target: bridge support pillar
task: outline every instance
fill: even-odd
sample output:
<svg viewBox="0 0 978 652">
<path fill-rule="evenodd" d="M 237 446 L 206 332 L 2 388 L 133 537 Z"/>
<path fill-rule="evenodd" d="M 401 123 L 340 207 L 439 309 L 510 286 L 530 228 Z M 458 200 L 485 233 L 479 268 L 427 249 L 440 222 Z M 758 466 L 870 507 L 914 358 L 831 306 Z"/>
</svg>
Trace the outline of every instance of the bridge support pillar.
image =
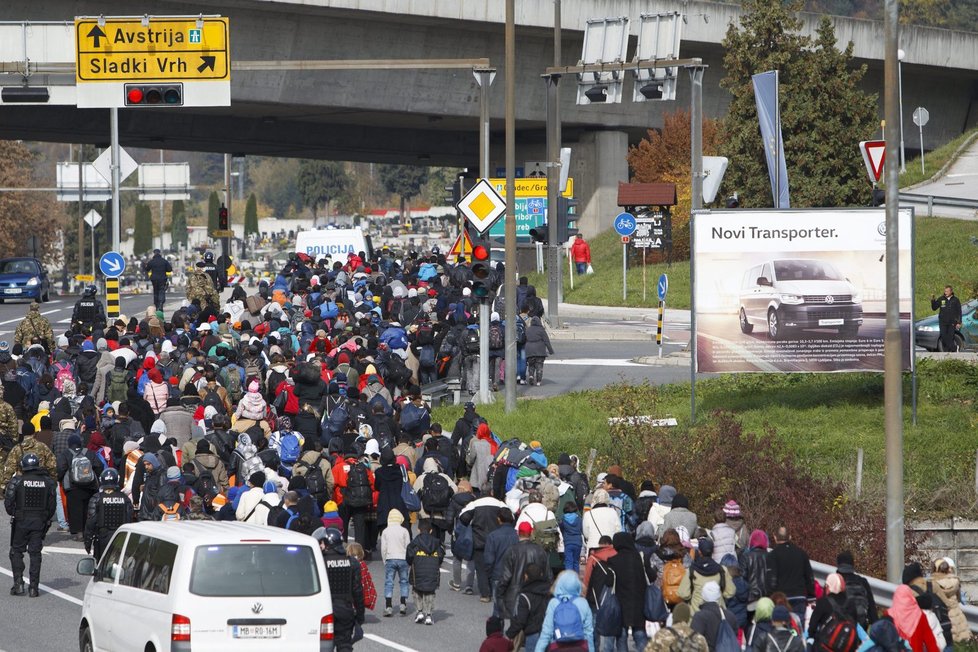
<svg viewBox="0 0 978 652">
<path fill-rule="evenodd" d="M 611 227 L 613 219 L 620 211 L 617 205 L 618 182 L 627 182 L 629 178 L 627 161 L 628 137 L 625 131 L 593 131 L 583 134 L 577 143 L 562 143 L 572 148 L 571 173 L 575 183 L 575 195 L 579 200 L 579 209 L 581 216 L 576 224 L 587 239 Z"/>
</svg>

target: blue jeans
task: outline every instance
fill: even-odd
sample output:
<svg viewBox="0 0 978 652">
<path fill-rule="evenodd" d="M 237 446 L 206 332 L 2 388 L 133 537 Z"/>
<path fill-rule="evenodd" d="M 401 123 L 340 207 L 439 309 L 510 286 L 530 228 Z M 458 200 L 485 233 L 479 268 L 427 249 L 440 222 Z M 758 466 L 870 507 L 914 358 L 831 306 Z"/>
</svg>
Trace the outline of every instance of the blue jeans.
<svg viewBox="0 0 978 652">
<path fill-rule="evenodd" d="M 540 636 L 540 632 L 530 635 L 525 636 L 524 650 L 527 652 L 535 652 L 538 640 Z"/>
<path fill-rule="evenodd" d="M 582 547 L 582 544 L 573 545 L 565 543 L 564 560 L 564 569 L 567 570 L 579 571 L 580 567 L 580 555 Z"/>
<path fill-rule="evenodd" d="M 586 273 L 586 269 L 588 264 L 583 262 L 575 262 L 576 269 L 577 275 L 582 275 Z"/>
<path fill-rule="evenodd" d="M 395 572 L 398 575 L 400 587 L 400 596 L 405 599 L 410 595 L 409 576 L 409 567 L 405 559 L 389 559 L 385 561 L 385 598 L 393 598 L 393 584 Z"/>
<path fill-rule="evenodd" d="M 60 527 L 66 530 L 70 527 L 66 517 L 65 511 L 65 507 L 60 488 L 58 488 L 56 492 L 56 519 Z"/>
<path fill-rule="evenodd" d="M 618 637 L 600 636 L 600 645 L 599 652 L 628 652 L 628 628 L 624 628 Z M 641 652 L 645 649 L 648 639 L 644 628 L 637 629 L 632 628 L 632 637 L 635 644 L 635 649 Z"/>
</svg>

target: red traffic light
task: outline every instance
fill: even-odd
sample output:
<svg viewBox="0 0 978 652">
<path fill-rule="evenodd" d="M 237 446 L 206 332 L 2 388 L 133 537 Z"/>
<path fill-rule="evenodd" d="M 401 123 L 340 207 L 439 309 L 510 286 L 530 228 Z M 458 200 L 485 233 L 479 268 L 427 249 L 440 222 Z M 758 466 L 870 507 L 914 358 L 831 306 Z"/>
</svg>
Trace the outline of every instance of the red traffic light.
<svg viewBox="0 0 978 652">
<path fill-rule="evenodd" d="M 160 105 L 183 106 L 183 83 L 177 83 L 161 84 L 155 83 L 147 84 L 125 84 L 124 89 L 125 106 L 143 106 Z"/>
<path fill-rule="evenodd" d="M 488 260 L 490 256 L 489 249 L 483 245 L 479 244 L 481 245 L 477 245 L 473 248 L 472 255 L 474 261 L 484 261 Z"/>
<path fill-rule="evenodd" d="M 127 93 L 127 104 L 138 104 L 142 103 L 144 96 L 142 89 L 137 87 L 129 89 Z"/>
<path fill-rule="evenodd" d="M 219 209 L 219 230 L 228 230 L 229 226 L 228 209 L 222 205 Z"/>
</svg>

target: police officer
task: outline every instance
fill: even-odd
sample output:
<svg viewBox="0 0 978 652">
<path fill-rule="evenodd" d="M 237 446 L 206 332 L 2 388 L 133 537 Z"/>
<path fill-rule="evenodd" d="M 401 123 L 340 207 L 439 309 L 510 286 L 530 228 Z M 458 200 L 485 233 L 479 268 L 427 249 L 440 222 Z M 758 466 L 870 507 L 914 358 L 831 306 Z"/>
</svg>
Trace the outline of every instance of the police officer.
<svg viewBox="0 0 978 652">
<path fill-rule="evenodd" d="M 168 282 L 172 274 L 172 267 L 169 261 L 163 258 L 159 249 L 154 249 L 154 254 L 150 260 L 145 263 L 144 270 L 148 275 L 151 281 L 153 288 L 154 303 L 157 309 L 162 311 L 165 303 L 165 293 Z"/>
<path fill-rule="evenodd" d="M 962 327 L 962 309 L 959 299 L 954 295 L 952 286 L 946 286 L 940 299 L 932 296 L 932 310 L 938 310 L 938 317 L 940 333 L 939 338 L 942 352 L 957 352 L 957 345 L 955 338 L 955 332 Z"/>
<path fill-rule="evenodd" d="M 29 452 L 21 460 L 21 474 L 14 477 L 6 486 L 4 504 L 7 514 L 13 517 L 11 524 L 10 559 L 14 582 L 9 594 L 19 596 L 25 593 L 23 577 L 25 566 L 23 556 L 26 549 L 30 558 L 28 597 L 38 597 L 43 541 L 56 510 L 55 494 L 57 483 L 41 468 L 38 456 Z"/>
<path fill-rule="evenodd" d="M 334 619 L 334 640 L 335 652 L 351 652 L 353 648 L 353 637 L 355 626 L 364 624 L 364 598 L 359 561 L 345 552 L 343 537 L 339 530 L 331 527 L 318 529 L 311 535 L 319 541 L 324 560 L 331 593 Z"/>
<path fill-rule="evenodd" d="M 88 507 L 88 516 L 85 527 L 84 540 L 86 552 L 93 554 L 96 559 L 100 559 L 105 548 L 111 539 L 113 534 L 121 525 L 132 522 L 134 509 L 129 497 L 119 491 L 119 473 L 112 467 L 101 472 L 99 483 L 101 491 L 90 499 Z"/>
<path fill-rule="evenodd" d="M 97 288 L 93 285 L 89 285 L 85 289 L 82 297 L 76 302 L 72 317 L 72 325 L 76 332 L 80 332 L 84 326 L 90 328 L 95 324 L 105 324 L 106 320 L 105 311 L 103 306 L 100 300 L 96 298 Z"/>
<path fill-rule="evenodd" d="M 206 273 L 211 279 L 219 294 L 227 285 L 226 270 L 222 273 L 219 273 L 218 267 L 215 262 L 214 255 L 211 251 L 206 251 L 202 261 L 197 264 L 198 269 Z"/>
</svg>

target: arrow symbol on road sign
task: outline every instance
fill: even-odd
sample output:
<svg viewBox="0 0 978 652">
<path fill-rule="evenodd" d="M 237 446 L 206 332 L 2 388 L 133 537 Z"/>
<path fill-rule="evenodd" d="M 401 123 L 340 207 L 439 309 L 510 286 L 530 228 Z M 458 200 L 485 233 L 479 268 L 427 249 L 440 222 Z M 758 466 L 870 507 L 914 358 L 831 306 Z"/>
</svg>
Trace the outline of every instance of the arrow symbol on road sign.
<svg viewBox="0 0 978 652">
<path fill-rule="evenodd" d="M 216 57 L 214 56 L 201 56 L 202 64 L 196 68 L 199 73 L 201 73 L 208 68 L 212 71 L 215 71 Z"/>
<path fill-rule="evenodd" d="M 93 39 L 93 48 L 100 48 L 100 38 L 107 38 L 107 36 L 103 30 L 97 25 L 94 25 L 87 35 L 88 37 Z"/>
<path fill-rule="evenodd" d="M 108 259 L 104 262 L 111 272 L 116 273 L 121 271 L 121 266 L 119 262 L 113 259 Z"/>
</svg>

